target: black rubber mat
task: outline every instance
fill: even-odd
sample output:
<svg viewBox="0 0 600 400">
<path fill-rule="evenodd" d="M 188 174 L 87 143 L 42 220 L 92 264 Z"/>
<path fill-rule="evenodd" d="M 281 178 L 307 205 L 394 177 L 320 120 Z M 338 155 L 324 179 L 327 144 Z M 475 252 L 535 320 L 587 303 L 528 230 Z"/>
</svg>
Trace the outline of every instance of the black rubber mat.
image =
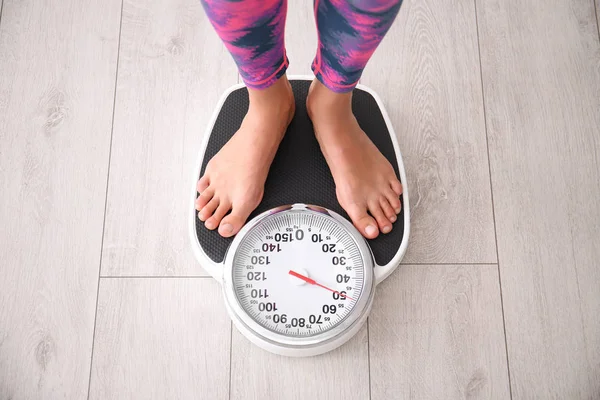
<svg viewBox="0 0 600 400">
<path fill-rule="evenodd" d="M 305 101 L 310 84 L 309 80 L 291 80 L 296 102 L 296 113 L 280 146 L 272 165 L 266 182 L 263 200 L 248 220 L 269 209 L 280 206 L 297 203 L 313 204 L 330 209 L 351 220 L 339 204 L 336 198 L 334 181 L 316 140 L 311 122 L 306 112 Z M 241 88 L 231 93 L 225 101 L 214 125 L 205 153 L 200 175 L 202 176 L 208 162 L 239 128 L 249 104 L 247 88 Z M 393 165 L 399 180 L 400 178 L 393 145 L 389 135 L 385 121 L 375 99 L 367 92 L 356 89 L 353 98 L 353 110 L 360 125 L 383 154 Z M 375 239 L 368 241 L 378 265 L 387 265 L 396 254 L 402 242 L 404 227 L 404 210 L 403 208 L 391 232 L 387 235 L 381 234 Z M 215 262 L 222 262 L 232 238 L 227 239 L 220 236 L 217 231 L 209 231 L 196 216 L 196 230 L 199 242 L 207 256 Z"/>
</svg>

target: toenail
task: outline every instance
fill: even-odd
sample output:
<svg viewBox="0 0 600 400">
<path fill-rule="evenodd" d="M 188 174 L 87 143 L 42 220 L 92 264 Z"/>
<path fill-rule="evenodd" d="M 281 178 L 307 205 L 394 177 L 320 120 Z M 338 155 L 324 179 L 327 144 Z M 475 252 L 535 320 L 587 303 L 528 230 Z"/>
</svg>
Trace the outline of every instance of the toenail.
<svg viewBox="0 0 600 400">
<path fill-rule="evenodd" d="M 391 231 L 391 227 L 387 226 L 386 226 L 382 229 L 383 233 L 385 233 L 386 234 L 390 232 Z"/>
<path fill-rule="evenodd" d="M 396 220 L 396 216 L 392 216 L 389 218 L 391 222 L 395 222 Z"/>
<path fill-rule="evenodd" d="M 206 221 L 205 226 L 209 229 L 214 229 L 214 224 L 212 220 L 210 219 Z"/>
<path fill-rule="evenodd" d="M 401 210 L 400 208 L 396 208 L 395 211 L 398 215 L 399 214 Z"/>
<path fill-rule="evenodd" d="M 233 226 L 230 224 L 224 224 L 222 227 L 224 233 L 231 233 L 233 230 Z"/>
<path fill-rule="evenodd" d="M 374 235 L 377 231 L 377 228 L 372 225 L 368 225 L 365 229 L 365 233 L 369 236 L 370 236 Z"/>
</svg>

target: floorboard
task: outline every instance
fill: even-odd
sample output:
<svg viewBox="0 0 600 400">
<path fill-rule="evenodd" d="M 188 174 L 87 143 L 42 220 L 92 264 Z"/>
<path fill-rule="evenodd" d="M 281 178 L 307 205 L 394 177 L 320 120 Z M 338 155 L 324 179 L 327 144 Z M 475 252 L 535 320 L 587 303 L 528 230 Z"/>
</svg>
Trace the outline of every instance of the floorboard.
<svg viewBox="0 0 600 400">
<path fill-rule="evenodd" d="M 600 39 L 600 0 L 596 0 L 595 6 L 595 10 L 597 21 L 597 27 L 599 31 L 599 41 Z"/>
<path fill-rule="evenodd" d="M 407 173 L 411 213 L 411 235 L 408 250 L 403 263 L 496 263 L 496 255 L 492 207 L 478 51 L 474 2 L 470 0 L 450 1 L 424 0 L 404 2 L 397 19 L 364 71 L 362 83 L 374 89 L 384 102 L 397 135 Z"/>
<path fill-rule="evenodd" d="M 198 399 L 228 400 L 229 375 L 230 323 L 224 308 L 219 286 L 213 279 L 205 278 L 160 279 L 140 278 L 102 278 L 100 286 L 92 372 L 89 398 L 102 400 L 119 399 Z"/>
<path fill-rule="evenodd" d="M 82 399 L 87 395 L 105 202 L 121 8 L 121 0 L 93 1 L 64 0 L 58 5 L 47 2 L 4 0 L 0 27 L 0 183 L 0 399 Z"/>
<path fill-rule="evenodd" d="M 311 68 L 311 64 L 315 56 L 317 48 L 317 34 L 314 17 L 313 2 L 293 1 L 288 1 L 288 16 L 286 24 L 286 34 L 285 36 L 286 50 L 290 63 L 287 71 L 288 75 L 308 75 L 313 76 Z"/>
<path fill-rule="evenodd" d="M 315 357 L 297 358 L 281 357 L 264 351 L 247 340 L 235 327 L 232 335 L 231 400 L 290 400 L 313 399 L 345 400 L 350 398 L 360 400 L 369 400 L 369 377 L 367 331 L 366 325 L 348 342 L 334 351 Z"/>
<path fill-rule="evenodd" d="M 389 279 L 379 286 L 369 321 L 371 380 L 372 400 L 395 399 L 510 399 L 502 314 L 502 309 L 497 266 L 403 265 Z"/>
<path fill-rule="evenodd" d="M 203 136 L 218 100 L 225 89 L 237 82 L 237 71 L 234 63 L 206 17 L 199 1 L 161 0 L 150 2 L 139 0 L 124 0 L 123 20 L 109 184 L 105 236 L 104 240 L 102 274 L 108 276 L 131 276 L 208 275 L 199 266 L 192 253 L 188 231 L 188 223 L 193 176 Z"/>
<path fill-rule="evenodd" d="M 494 0 L 477 1 L 484 87 L 499 256 L 513 399 L 546 398 L 591 399 L 600 397 L 600 272 L 598 268 L 600 227 L 600 185 L 600 111 L 600 45 L 593 2 L 582 0 L 568 2 L 524 0 L 516 3 Z"/>
</svg>

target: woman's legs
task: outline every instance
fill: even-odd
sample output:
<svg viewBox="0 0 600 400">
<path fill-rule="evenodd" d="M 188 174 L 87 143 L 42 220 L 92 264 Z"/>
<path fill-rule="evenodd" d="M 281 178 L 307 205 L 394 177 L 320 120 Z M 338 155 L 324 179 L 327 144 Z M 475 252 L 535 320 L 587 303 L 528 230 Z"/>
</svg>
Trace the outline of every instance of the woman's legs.
<svg viewBox="0 0 600 400">
<path fill-rule="evenodd" d="M 352 113 L 351 104 L 351 93 L 368 61 L 388 30 L 399 11 L 401 0 L 314 0 L 316 21 L 319 33 L 319 48 L 312 67 L 317 78 L 313 83 L 306 103 L 319 142 L 335 181 L 338 200 L 362 234 L 371 239 L 381 232 L 388 233 L 400 210 L 399 196 L 402 190 L 392 167 L 360 128 Z M 236 234 L 262 199 L 266 176 L 279 144 L 294 113 L 293 95 L 285 74 L 288 62 L 285 52 L 284 35 L 287 0 L 201 0 L 209 19 L 237 64 L 241 76 L 249 90 L 250 104 L 248 112 L 239 130 L 209 163 L 203 176 L 198 183 L 199 196 L 196 202 L 199 218 L 204 221 L 208 229 L 219 229 L 220 234 L 227 237 Z"/>
<path fill-rule="evenodd" d="M 318 80 L 331 90 L 340 93 L 350 92 L 357 84 L 365 67 L 394 21 L 400 9 L 402 0 L 313 0 L 315 17 L 319 40 L 317 54 L 313 61 L 312 68 Z"/>
<path fill-rule="evenodd" d="M 284 35 L 287 10 L 287 0 L 201 0 L 207 16 L 219 36 L 237 64 L 241 77 L 248 88 L 257 89 L 263 89 L 269 87 L 278 79 L 285 74 L 288 64 L 285 48 Z"/>
<path fill-rule="evenodd" d="M 285 54 L 284 35 L 287 0 L 202 0 L 207 16 L 237 64 L 241 76 L 248 88 L 250 103 L 248 111 L 239 129 L 230 140 L 208 163 L 205 173 L 198 182 L 197 189 L 200 194 L 196 201 L 198 216 L 205 224 L 208 229 L 217 229 L 225 238 L 236 234 L 262 199 L 265 180 L 276 151 L 294 112 L 294 100 L 292 91 L 285 75 L 288 62 Z"/>
<path fill-rule="evenodd" d="M 375 238 L 380 232 L 387 233 L 391 230 L 401 206 L 399 199 L 402 189 L 391 165 L 370 140 L 358 124 L 351 110 L 351 92 L 358 82 L 364 68 L 393 22 L 401 7 L 401 0 L 315 0 L 315 15 L 319 36 L 319 47 L 312 67 L 317 79 L 312 84 L 307 101 L 307 107 L 322 151 L 327 161 L 335 181 L 338 201 L 350 216 L 354 224 L 366 238 Z"/>
</svg>

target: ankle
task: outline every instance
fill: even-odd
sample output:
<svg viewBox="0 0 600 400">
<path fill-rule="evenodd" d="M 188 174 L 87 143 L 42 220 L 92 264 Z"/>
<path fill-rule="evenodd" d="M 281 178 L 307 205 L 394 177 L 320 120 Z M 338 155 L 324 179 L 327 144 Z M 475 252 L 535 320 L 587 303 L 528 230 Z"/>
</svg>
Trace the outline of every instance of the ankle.
<svg viewBox="0 0 600 400">
<path fill-rule="evenodd" d="M 352 92 L 342 93 L 338 93 L 331 90 L 316 79 L 312 83 L 306 101 L 307 110 L 311 118 L 315 115 L 328 115 L 333 117 L 346 116 L 350 116 L 352 113 Z"/>
<path fill-rule="evenodd" d="M 265 89 L 254 89 L 248 88 L 249 94 L 250 106 L 256 106 L 260 108 L 277 109 L 283 108 L 284 109 L 288 109 L 293 106 L 294 98 L 292 89 L 286 75 L 281 76 L 274 84 Z"/>
</svg>

